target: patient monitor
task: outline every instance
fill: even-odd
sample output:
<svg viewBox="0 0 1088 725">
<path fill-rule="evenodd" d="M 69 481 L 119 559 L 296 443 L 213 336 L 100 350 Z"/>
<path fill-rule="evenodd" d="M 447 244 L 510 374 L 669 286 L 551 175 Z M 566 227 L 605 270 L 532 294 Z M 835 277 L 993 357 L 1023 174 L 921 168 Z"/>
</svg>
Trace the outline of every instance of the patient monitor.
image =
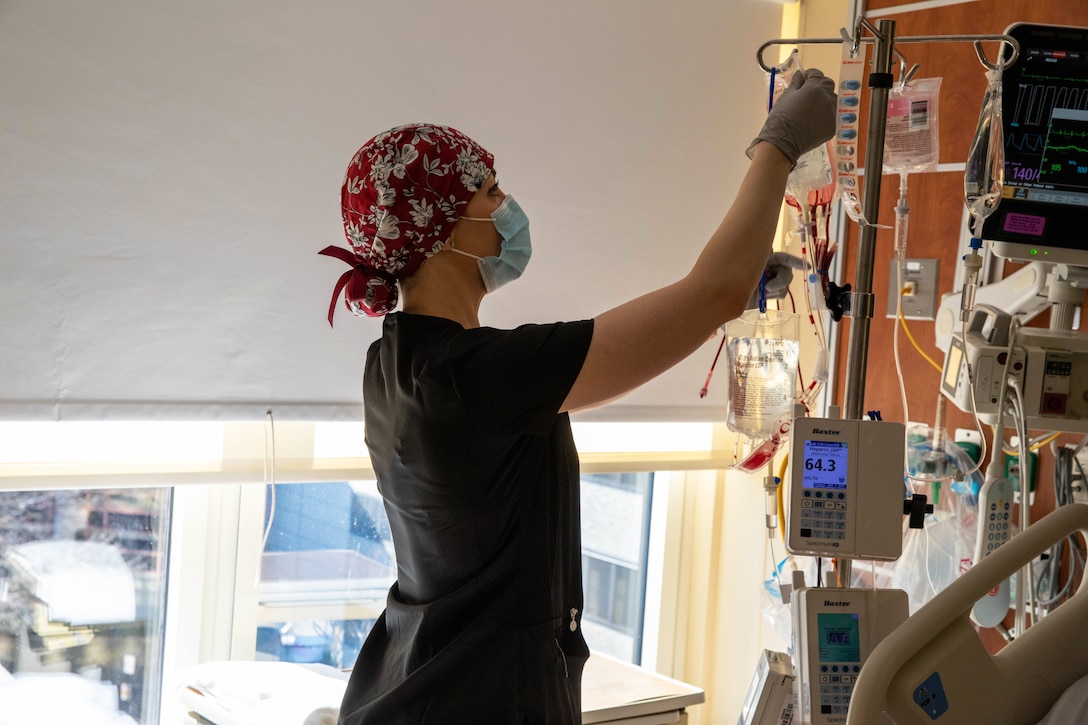
<svg viewBox="0 0 1088 725">
<path fill-rule="evenodd" d="M 791 475 L 787 549 L 794 554 L 848 558 L 895 560 L 902 554 L 903 480 L 905 448 L 905 428 L 902 423 L 807 417 L 795 417 L 791 432 Z"/>
<path fill-rule="evenodd" d="M 1005 31 L 1020 43 L 1019 58 L 1002 72 L 1003 96 L 1002 111 L 1005 167 L 1002 200 L 993 214 L 986 219 L 981 237 L 992 244 L 993 253 L 1006 258 L 1088 266 L 1088 238 L 1085 234 L 1085 214 L 1088 209 L 1088 149 L 1084 142 L 1088 128 L 1088 28 L 1016 23 Z"/>
<path fill-rule="evenodd" d="M 974 374 L 974 406 L 983 422 L 993 422 L 1004 402 L 999 392 L 1008 375 L 1015 376 L 1023 389 L 1028 427 L 1069 432 L 1088 431 L 1088 397 L 1079 381 L 1088 375 L 1088 364 L 1083 360 L 1086 343 L 1077 335 L 1021 329 L 1008 349 L 1012 359 L 1001 348 L 1009 343 L 1007 332 L 1011 315 L 1025 321 L 1042 309 L 1044 301 L 1079 307 L 1085 285 L 1083 268 L 1088 266 L 1088 235 L 1084 232 L 1088 209 L 1088 49 L 1088 28 L 1016 23 L 1005 31 L 1021 45 L 1017 60 L 1002 71 L 1003 92 L 1002 115 L 1005 165 L 1002 197 L 996 211 L 985 220 L 981 235 L 997 256 L 1031 263 L 1003 280 L 980 289 L 976 299 L 985 312 L 975 312 L 966 331 L 958 323 L 952 295 L 943 299 L 935 328 L 938 346 L 947 353 L 942 391 L 964 411 L 973 411 L 966 362 Z M 1074 318 L 1068 309 L 1053 308 L 1052 327 L 1070 328 Z"/>
</svg>

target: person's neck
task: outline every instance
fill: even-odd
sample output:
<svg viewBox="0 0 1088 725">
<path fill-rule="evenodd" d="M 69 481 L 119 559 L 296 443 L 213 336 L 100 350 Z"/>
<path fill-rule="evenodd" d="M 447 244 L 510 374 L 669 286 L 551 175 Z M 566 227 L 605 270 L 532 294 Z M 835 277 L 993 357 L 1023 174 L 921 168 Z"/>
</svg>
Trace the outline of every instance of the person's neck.
<svg viewBox="0 0 1088 725">
<path fill-rule="evenodd" d="M 417 298 L 411 301 L 406 299 L 402 308 L 405 313 L 432 316 L 451 320 L 459 324 L 466 329 L 480 327 L 478 309 L 460 304 L 455 300 L 445 300 L 432 298 L 421 300 Z"/>
<path fill-rule="evenodd" d="M 474 261 L 466 258 L 462 263 L 458 255 L 441 253 L 431 258 L 410 278 L 401 282 L 402 308 L 405 313 L 433 316 L 452 320 L 467 329 L 479 327 L 479 310 L 484 294 Z"/>
</svg>

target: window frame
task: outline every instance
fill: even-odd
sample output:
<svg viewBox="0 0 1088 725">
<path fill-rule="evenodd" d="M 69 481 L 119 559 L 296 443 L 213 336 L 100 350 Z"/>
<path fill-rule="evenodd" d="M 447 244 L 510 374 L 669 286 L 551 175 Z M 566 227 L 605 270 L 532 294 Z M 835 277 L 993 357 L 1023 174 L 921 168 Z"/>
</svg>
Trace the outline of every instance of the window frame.
<svg viewBox="0 0 1088 725">
<path fill-rule="evenodd" d="M 198 460 L 126 460 L 122 453 L 96 460 L 20 461 L 0 454 L 0 489 L 27 490 L 66 488 L 173 487 L 174 491 L 167 579 L 167 595 L 161 712 L 166 723 L 178 708 L 174 691 L 178 673 L 186 667 L 209 661 L 253 659 L 256 652 L 257 584 L 266 484 L 275 483 L 370 479 L 375 476 L 366 455 L 315 454 L 318 423 L 223 423 L 221 455 Z M 725 470 L 732 462 L 733 439 L 724 442 L 715 423 L 709 445 L 693 450 L 591 450 L 580 452 L 581 473 L 654 473 L 642 648 L 642 666 L 677 677 L 677 663 L 685 648 L 676 642 L 685 606 L 679 595 L 684 489 L 691 472 Z"/>
</svg>

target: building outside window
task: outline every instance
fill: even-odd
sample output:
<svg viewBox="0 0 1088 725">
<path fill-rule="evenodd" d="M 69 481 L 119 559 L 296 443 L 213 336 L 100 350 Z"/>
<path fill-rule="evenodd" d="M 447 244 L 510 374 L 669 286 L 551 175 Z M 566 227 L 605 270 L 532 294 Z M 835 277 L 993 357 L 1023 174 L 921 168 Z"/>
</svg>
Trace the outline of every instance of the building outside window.
<svg viewBox="0 0 1088 725">
<path fill-rule="evenodd" d="M 323 663 L 339 668 L 351 668 L 374 621 L 384 607 L 386 595 L 396 576 L 395 561 L 388 521 L 374 481 L 285 484 L 271 485 L 265 515 L 266 531 L 258 590 L 259 609 L 257 639 L 257 659 L 306 663 Z"/>
<path fill-rule="evenodd" d="M 641 664 L 653 478 L 653 473 L 610 473 L 582 475 L 582 551 L 585 609 L 583 623 L 586 638 L 591 650 L 602 652 L 631 663 Z"/>
<path fill-rule="evenodd" d="M 46 701 L 52 717 L 69 712 L 71 722 L 158 724 L 165 611 L 165 566 L 168 554 L 171 492 L 167 487 L 117 490 L 0 491 L 0 711 L 0 720 L 36 723 Z"/>
<path fill-rule="evenodd" d="M 396 575 L 395 556 L 381 498 L 373 481 L 274 485 L 266 507 L 266 538 L 262 556 L 257 641 L 257 658 L 296 662 L 322 663 L 341 668 L 351 667 L 373 622 L 385 605 L 385 596 Z M 641 652 L 653 473 L 584 474 L 582 477 L 583 572 L 585 585 L 584 633 L 592 649 L 638 665 Z"/>
</svg>

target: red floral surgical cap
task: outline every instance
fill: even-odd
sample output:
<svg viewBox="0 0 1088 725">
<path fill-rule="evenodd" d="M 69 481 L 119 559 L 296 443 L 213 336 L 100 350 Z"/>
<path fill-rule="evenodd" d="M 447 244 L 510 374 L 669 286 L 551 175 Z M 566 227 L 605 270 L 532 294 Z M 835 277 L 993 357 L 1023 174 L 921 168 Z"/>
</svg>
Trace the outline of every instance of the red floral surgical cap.
<svg viewBox="0 0 1088 725">
<path fill-rule="evenodd" d="M 398 300 L 397 281 L 411 276 L 425 260 L 441 249 L 465 206 L 493 170 L 493 156 L 471 139 L 453 128 L 435 125 L 409 124 L 379 134 L 362 146 L 349 163 L 341 193 L 342 219 L 350 250 L 330 245 L 318 253 L 340 259 L 353 267 L 340 277 L 334 290 L 328 318 L 331 326 L 338 296 L 343 292 L 346 305 L 355 315 L 382 316 L 394 309 Z"/>
</svg>

